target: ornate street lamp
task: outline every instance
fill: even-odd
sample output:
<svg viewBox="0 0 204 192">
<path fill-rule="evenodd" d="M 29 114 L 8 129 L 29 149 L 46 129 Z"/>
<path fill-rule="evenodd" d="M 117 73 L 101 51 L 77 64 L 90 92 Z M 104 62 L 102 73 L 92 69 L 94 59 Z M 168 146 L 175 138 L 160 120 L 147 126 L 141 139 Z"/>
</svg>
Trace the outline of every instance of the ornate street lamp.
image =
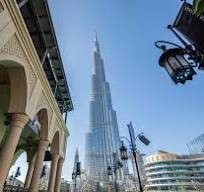
<svg viewBox="0 0 204 192">
<path fill-rule="evenodd" d="M 108 165 L 107 172 L 109 176 L 112 176 L 112 168 L 109 166 Z"/>
<path fill-rule="evenodd" d="M 126 146 L 125 146 L 123 141 L 121 141 L 120 154 L 122 160 L 128 160 L 128 154 Z"/>
<path fill-rule="evenodd" d="M 133 155 L 137 172 L 138 180 L 139 184 L 140 192 L 143 192 L 143 189 L 139 172 L 139 168 L 137 162 L 137 158 L 136 154 L 137 150 L 136 143 L 137 138 L 139 138 L 139 139 L 143 144 L 148 145 L 150 144 L 150 142 L 142 133 L 138 134 L 135 138 L 134 130 L 131 121 L 130 124 L 127 125 L 129 130 L 130 140 L 124 136 L 120 137 L 120 144 L 121 142 L 120 151 L 120 155 L 122 160 L 128 160 L 128 152 L 126 146 L 124 145 L 124 141 L 121 139 L 125 139 L 128 143 L 130 147 L 130 150 Z"/>
<path fill-rule="evenodd" d="M 174 82 L 175 84 L 179 83 L 183 84 L 188 80 L 192 80 L 194 75 L 196 75 L 196 73 L 194 69 L 193 68 L 198 66 L 202 66 L 204 62 L 204 55 L 201 50 L 196 49 L 193 45 L 189 44 L 187 44 L 183 38 L 176 32 L 172 25 L 167 26 L 182 43 L 185 46 L 183 47 L 175 43 L 167 41 L 157 41 L 155 42 L 155 46 L 163 51 L 162 55 L 160 57 L 159 61 L 159 65 L 165 69 L 168 73 L 171 78 Z M 171 46 L 172 47 L 167 49 L 167 46 Z"/>
<path fill-rule="evenodd" d="M 75 174 L 76 173 L 72 172 L 72 180 L 76 179 L 75 178 Z"/>
<path fill-rule="evenodd" d="M 77 185 L 77 176 L 80 176 L 81 174 L 81 162 L 76 162 L 76 166 L 73 171 L 72 176 L 72 180 L 74 180 L 74 191 L 76 192 L 77 190 L 76 191 Z"/>
<path fill-rule="evenodd" d="M 114 160 L 113 163 L 112 167 L 110 166 L 107 167 L 107 172 L 108 176 L 112 176 L 114 173 L 115 183 L 115 188 L 116 192 L 120 191 L 118 190 L 117 177 L 117 170 L 120 170 L 123 166 L 123 165 L 118 158 L 117 154 L 115 153 L 113 153 Z"/>
</svg>

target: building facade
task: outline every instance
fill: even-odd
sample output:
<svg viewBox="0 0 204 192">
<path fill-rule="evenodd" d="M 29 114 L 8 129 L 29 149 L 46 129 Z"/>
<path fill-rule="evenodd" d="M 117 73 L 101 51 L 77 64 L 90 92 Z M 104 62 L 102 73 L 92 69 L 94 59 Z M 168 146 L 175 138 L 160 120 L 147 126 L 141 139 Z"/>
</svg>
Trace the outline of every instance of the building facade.
<svg viewBox="0 0 204 192">
<path fill-rule="evenodd" d="M 16 178 L 14 179 L 13 177 L 9 176 L 6 181 L 7 185 L 14 186 L 18 186 L 23 187 L 24 185 L 24 183 L 18 179 Z"/>
<path fill-rule="evenodd" d="M 145 180 L 145 172 L 144 161 L 144 157 L 145 155 L 141 153 L 138 151 L 137 150 L 136 155 L 137 163 L 140 177 L 142 185 L 143 186 L 144 186 Z M 129 158 L 131 161 L 133 172 L 134 178 L 134 182 L 138 188 L 139 186 L 138 175 L 135 163 L 135 161 L 134 157 L 132 153 L 130 153 L 129 156 Z"/>
<path fill-rule="evenodd" d="M 85 165 L 88 175 L 93 179 L 97 181 L 108 181 L 108 175 L 107 170 L 108 166 L 112 166 L 113 162 L 113 153 L 117 152 L 119 139 L 119 134 L 116 113 L 112 106 L 111 96 L 109 84 L 106 80 L 103 60 L 101 56 L 99 44 L 96 32 L 95 35 L 93 53 L 93 57 L 94 61 L 92 77 L 92 84 L 90 104 L 90 110 L 89 129 L 86 135 L 86 144 Z"/>
<path fill-rule="evenodd" d="M 44 168 L 43 173 L 44 171 L 43 176 L 41 172 L 41 176 L 39 186 L 39 191 L 47 191 L 48 187 L 48 183 L 49 179 L 50 170 L 48 166 L 49 165 L 44 165 L 43 170 Z"/>
<path fill-rule="evenodd" d="M 194 154 L 203 153 L 204 151 L 204 134 L 201 134 L 201 135 L 191 141 L 187 144 L 188 149 L 190 154 Z"/>
<path fill-rule="evenodd" d="M 60 191 L 61 192 L 71 192 L 71 183 L 66 180 L 63 178 L 61 178 Z"/>
<path fill-rule="evenodd" d="M 47 0 L 0 0 L 0 171 L 0 192 L 2 191 L 10 168 L 22 153 L 26 151 L 28 162 L 28 170 L 25 182 L 25 188 L 29 188 L 31 192 L 37 192 L 44 161 L 47 156 L 44 154 L 49 154 L 51 162 L 48 189 L 51 192 L 59 192 L 61 172 L 66 150 L 66 144 L 69 133 L 66 126 L 67 112 L 73 109 L 72 103 L 64 70 L 54 30 Z"/>
<path fill-rule="evenodd" d="M 146 181 L 145 187 L 145 191 L 159 192 L 162 191 L 204 191 L 204 155 L 200 154 L 194 155 L 179 155 L 163 151 L 159 151 L 159 152 L 153 155 L 148 156 L 145 161 Z"/>
</svg>

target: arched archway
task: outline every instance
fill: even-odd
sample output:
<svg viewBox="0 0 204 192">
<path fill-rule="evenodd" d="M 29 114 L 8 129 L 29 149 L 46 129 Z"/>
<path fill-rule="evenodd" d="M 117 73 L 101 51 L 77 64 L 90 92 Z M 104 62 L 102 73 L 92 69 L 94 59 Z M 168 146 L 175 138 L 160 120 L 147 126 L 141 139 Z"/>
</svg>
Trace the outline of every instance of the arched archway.
<svg viewBox="0 0 204 192">
<path fill-rule="evenodd" d="M 2 141 L 7 129 L 8 123 L 6 122 L 7 118 L 5 115 L 8 111 L 10 99 L 10 82 L 8 70 L 4 67 L 0 65 L 0 145 Z"/>
<path fill-rule="evenodd" d="M 24 66 L 19 62 L 12 60 L 7 60 L 9 59 L 5 60 L 1 60 L 0 63 L 0 72 L 2 76 L 4 79 L 1 80 L 3 85 L 5 85 L 9 86 L 9 103 L 8 112 L 13 113 L 24 113 L 26 109 L 27 99 L 28 94 L 28 90 L 27 75 Z M 5 80 L 6 78 L 6 82 Z"/>
<path fill-rule="evenodd" d="M 12 55 L 9 59 L 7 56 L 6 60 L 2 55 L 0 62 L 0 104 L 1 102 L 0 109 L 0 126 L 1 124 L 0 131 L 0 170 L 1 168 L 0 177 L 0 188 L 2 187 L 9 171 L 10 166 L 12 162 L 13 157 L 21 135 L 22 131 L 27 123 L 28 121 L 28 117 L 26 114 L 27 96 L 28 96 L 27 92 L 28 88 L 26 71 L 24 67 L 18 60 L 12 60 Z"/>
<path fill-rule="evenodd" d="M 6 59 L 7 60 L 0 60 L 0 147 L 4 137 L 5 135 L 8 130 L 9 120 L 10 122 L 9 116 L 4 114 L 15 113 L 25 113 L 26 106 L 27 102 L 27 82 L 26 73 L 24 68 L 23 65 L 15 61 Z"/>
<path fill-rule="evenodd" d="M 43 108 L 39 110 L 34 120 L 34 121 L 39 122 L 40 127 L 39 128 L 39 135 L 40 139 L 47 140 L 48 138 L 48 113 L 46 108 Z"/>
<path fill-rule="evenodd" d="M 7 178 L 7 184 L 12 185 L 18 186 L 20 183 L 21 187 L 23 187 L 26 176 L 27 168 L 28 170 L 28 165 L 26 164 L 27 160 L 27 156 L 26 152 L 22 150 L 23 151 L 19 151 L 19 154 L 15 154 L 17 155 L 14 163 L 11 167 Z M 18 167 L 20 168 L 18 171 Z M 19 173 L 16 172 L 19 171 Z"/>
<path fill-rule="evenodd" d="M 51 153 L 54 154 L 59 154 L 60 152 L 60 135 L 59 131 L 56 131 L 52 139 L 51 146 Z"/>
</svg>

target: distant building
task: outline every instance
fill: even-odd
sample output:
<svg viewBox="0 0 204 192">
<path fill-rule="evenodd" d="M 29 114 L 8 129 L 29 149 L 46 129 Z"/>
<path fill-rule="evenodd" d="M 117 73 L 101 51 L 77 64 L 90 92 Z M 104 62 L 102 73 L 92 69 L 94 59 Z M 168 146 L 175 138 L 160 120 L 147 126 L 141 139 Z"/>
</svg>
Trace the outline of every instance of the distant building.
<svg viewBox="0 0 204 192">
<path fill-rule="evenodd" d="M 123 181 L 122 185 L 123 187 L 123 191 L 126 192 L 132 192 L 139 191 L 139 186 L 138 181 L 135 177 L 134 174 L 129 174 L 128 177 L 126 177 Z"/>
<path fill-rule="evenodd" d="M 16 178 L 15 180 L 12 176 L 9 176 L 6 181 L 7 185 L 10 185 L 22 187 L 24 186 L 24 183 Z"/>
<path fill-rule="evenodd" d="M 71 192 L 71 186 L 70 182 L 69 182 L 63 178 L 61 178 L 60 191 L 61 192 Z"/>
<path fill-rule="evenodd" d="M 49 175 L 50 170 L 48 166 L 49 165 L 44 165 L 44 169 L 43 167 L 44 171 L 45 171 L 43 177 L 42 175 L 40 179 L 39 190 L 42 191 L 46 191 L 48 187 Z"/>
<path fill-rule="evenodd" d="M 191 141 L 187 144 L 188 149 L 191 155 L 192 154 L 196 154 L 204 152 L 204 134 L 201 134 L 201 135 Z"/>
<path fill-rule="evenodd" d="M 144 185 L 145 179 L 145 172 L 144 165 L 144 161 L 143 157 L 146 156 L 138 151 L 136 154 L 137 163 L 138 165 L 139 173 L 142 184 L 143 185 Z M 134 178 L 135 182 L 137 182 L 139 185 L 138 179 L 138 175 L 136 167 L 134 158 L 133 154 L 130 154 L 129 157 L 131 160 L 133 171 Z"/>
<path fill-rule="evenodd" d="M 145 161 L 146 181 L 145 187 L 145 191 L 150 191 L 154 192 L 167 191 L 204 191 L 204 154 L 190 155 L 179 155 L 162 151 L 160 151 L 155 154 L 148 156 Z"/>
</svg>

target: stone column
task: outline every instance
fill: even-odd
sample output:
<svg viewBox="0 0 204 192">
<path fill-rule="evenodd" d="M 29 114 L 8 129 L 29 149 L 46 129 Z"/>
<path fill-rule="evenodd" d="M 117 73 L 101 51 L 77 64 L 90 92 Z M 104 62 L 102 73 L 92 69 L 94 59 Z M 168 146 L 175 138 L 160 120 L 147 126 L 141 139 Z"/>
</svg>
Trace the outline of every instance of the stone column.
<svg viewBox="0 0 204 192">
<path fill-rule="evenodd" d="M 50 173 L 49 180 L 48 188 L 48 192 L 54 192 L 55 182 L 57 170 L 59 157 L 61 157 L 57 154 L 52 154 L 52 160 Z"/>
<path fill-rule="evenodd" d="M 1 149 L 0 154 L 0 192 L 2 192 L 4 184 L 5 181 L 8 174 L 13 157 L 14 154 L 22 131 L 29 119 L 27 115 L 23 114 L 11 114 L 11 122 L 7 138 L 4 143 Z"/>
<path fill-rule="evenodd" d="M 39 142 L 38 149 L 35 162 L 33 173 L 30 186 L 29 189 L 30 187 L 31 192 L 38 192 L 39 183 L 40 177 L 42 171 L 43 163 L 45 155 L 45 150 L 46 152 L 49 142 L 50 141 L 44 140 L 40 140 Z"/>
<path fill-rule="evenodd" d="M 63 159 L 59 159 L 57 169 L 56 177 L 55 181 L 55 185 L 54 192 L 60 192 L 60 187 L 61 175 L 63 163 Z"/>
<path fill-rule="evenodd" d="M 35 160 L 35 156 L 29 163 L 28 161 L 28 169 L 26 177 L 24 186 L 25 188 L 29 188 L 31 181 L 31 180 L 33 173 Z"/>
</svg>

